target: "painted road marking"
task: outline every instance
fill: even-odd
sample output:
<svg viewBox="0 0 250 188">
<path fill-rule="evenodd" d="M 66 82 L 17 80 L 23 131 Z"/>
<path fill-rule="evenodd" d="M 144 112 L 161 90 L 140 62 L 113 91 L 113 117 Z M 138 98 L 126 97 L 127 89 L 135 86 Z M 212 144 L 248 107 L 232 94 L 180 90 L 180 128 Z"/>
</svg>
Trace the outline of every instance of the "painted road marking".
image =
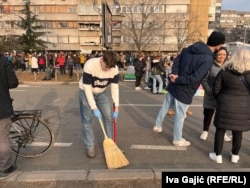
<svg viewBox="0 0 250 188">
<path fill-rule="evenodd" d="M 21 87 L 42 87 L 40 86 L 36 86 L 24 85 L 19 85 L 18 88 Z"/>
<path fill-rule="evenodd" d="M 53 144 L 53 146 L 58 147 L 69 147 L 74 143 L 61 143 L 57 142 Z"/>
<path fill-rule="evenodd" d="M 159 105 L 155 104 L 119 104 L 119 106 L 162 106 L 162 104 L 157 104 Z M 191 105 L 189 106 L 196 107 L 200 107 L 204 105 Z"/>
<path fill-rule="evenodd" d="M 183 147 L 171 146 L 167 146 L 151 145 L 131 145 L 131 147 L 129 148 L 133 149 L 137 149 L 152 150 L 187 150 L 187 147 Z"/>
<path fill-rule="evenodd" d="M 27 147 L 30 146 L 34 146 L 41 147 L 48 146 L 49 143 L 47 142 L 32 142 L 32 143 L 27 145 Z M 53 146 L 58 147 L 69 147 L 74 143 L 65 143 L 55 142 L 53 145 Z"/>
</svg>

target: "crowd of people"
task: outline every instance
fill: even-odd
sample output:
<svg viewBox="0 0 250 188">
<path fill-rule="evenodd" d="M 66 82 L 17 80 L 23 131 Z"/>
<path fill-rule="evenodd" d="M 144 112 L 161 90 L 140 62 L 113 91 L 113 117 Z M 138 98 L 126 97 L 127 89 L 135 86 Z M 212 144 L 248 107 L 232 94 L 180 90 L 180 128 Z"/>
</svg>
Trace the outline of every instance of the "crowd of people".
<svg viewBox="0 0 250 188">
<path fill-rule="evenodd" d="M 84 66 L 84 63 L 90 58 L 94 57 L 94 55 L 90 54 L 85 54 L 78 52 L 62 52 L 64 51 L 56 52 L 33 52 L 31 49 L 28 53 L 22 52 L 7 52 L 4 54 L 10 64 L 12 64 L 14 71 L 29 71 L 32 73 L 37 73 L 44 72 L 45 74 L 43 80 L 49 80 L 53 78 L 55 73 L 55 69 L 58 69 L 60 74 L 63 75 L 68 74 L 70 80 L 72 79 L 73 71 L 74 70 L 78 71 L 82 71 Z"/>
<path fill-rule="evenodd" d="M 162 94 L 163 87 L 168 91 L 156 117 L 153 127 L 153 131 L 157 133 L 163 133 L 164 119 L 168 111 L 171 107 L 174 111 L 173 133 L 172 144 L 178 147 L 187 147 L 192 143 L 183 137 L 183 128 L 188 109 L 199 86 L 202 85 L 205 92 L 203 99 L 203 124 L 200 139 L 204 141 L 207 139 L 210 125 L 214 114 L 215 114 L 213 123 L 216 129 L 214 137 L 214 151 L 208 154 L 209 158 L 218 163 L 222 163 L 222 153 L 224 141 L 232 141 L 231 158 L 231 163 L 238 163 L 240 158 L 239 154 L 242 142 L 243 132 L 250 130 L 250 112 L 249 108 L 250 104 L 250 51 L 245 48 L 238 48 L 231 54 L 230 58 L 227 50 L 223 45 L 225 42 L 225 37 L 223 33 L 215 31 L 210 34 L 206 43 L 199 41 L 182 50 L 182 52 L 176 57 L 163 57 L 160 55 L 149 56 L 144 53 L 140 53 L 133 61 L 136 79 L 135 84 L 135 91 L 143 89 L 140 87 L 143 77 L 147 85 L 152 78 L 152 94 Z M 69 66 L 83 69 L 84 73 L 79 81 L 79 107 L 81 118 L 81 122 L 83 133 L 83 141 L 86 148 L 86 155 L 90 158 L 96 157 L 94 141 L 94 134 L 92 129 L 93 123 L 93 116 L 104 123 L 105 130 L 109 138 L 113 138 L 113 121 L 117 119 L 119 114 L 119 61 L 123 66 L 126 58 L 121 59 L 114 51 L 105 51 L 101 56 L 88 59 L 81 67 L 81 60 L 78 54 L 67 54 L 67 59 L 63 52 L 59 53 L 55 60 L 52 61 L 47 57 L 50 66 L 55 62 L 60 67 L 61 74 L 65 74 L 65 63 Z M 0 111 L 0 178 L 5 178 L 15 171 L 16 167 L 12 165 L 10 144 L 8 138 L 11 124 L 10 117 L 13 113 L 12 100 L 10 96 L 9 89 L 14 88 L 18 86 L 18 80 L 14 71 L 16 68 L 9 63 L 9 59 L 1 55 L 0 58 L 0 104 L 2 107 Z M 42 54 L 37 58 L 36 53 L 31 53 L 31 72 L 41 71 L 45 71 L 44 66 L 34 65 L 32 64 L 44 55 Z M 232 135 L 232 140 L 226 133 L 226 131 L 231 131 Z M 72 69 L 70 69 L 69 76 L 72 76 Z M 108 87 L 112 92 L 107 92 Z"/>
</svg>

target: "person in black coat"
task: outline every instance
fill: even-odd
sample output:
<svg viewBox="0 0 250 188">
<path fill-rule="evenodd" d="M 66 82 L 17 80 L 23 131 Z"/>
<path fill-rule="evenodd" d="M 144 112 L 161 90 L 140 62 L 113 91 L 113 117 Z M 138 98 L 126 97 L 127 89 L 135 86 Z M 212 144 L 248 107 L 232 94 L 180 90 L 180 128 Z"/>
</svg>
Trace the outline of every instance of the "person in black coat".
<svg viewBox="0 0 250 188">
<path fill-rule="evenodd" d="M 145 72 L 146 68 L 145 54 L 143 53 L 141 53 L 137 59 L 136 59 L 134 63 L 135 75 L 136 79 L 135 84 L 135 90 L 141 90 L 141 86 L 140 88 L 142 78 Z"/>
<path fill-rule="evenodd" d="M 232 141 L 231 158 L 231 162 L 236 163 L 239 161 L 239 152 L 241 147 L 243 131 L 250 131 L 250 112 L 249 108 L 250 104 L 250 88 L 246 88 L 248 82 L 248 87 L 250 87 L 250 51 L 244 48 L 240 48 L 235 50 L 230 59 L 219 73 L 216 77 L 212 87 L 212 91 L 213 95 L 217 101 L 214 122 L 216 129 L 214 141 L 214 152 L 209 154 L 209 157 L 217 163 L 222 163 L 222 153 L 224 137 L 226 130 L 232 130 Z M 243 78 L 246 82 L 246 86 L 243 80 Z"/>
<path fill-rule="evenodd" d="M 18 87 L 18 80 L 11 64 L 7 60 L 5 56 L 1 54 L 0 57 L 0 107 L 1 105 L 0 112 L 0 179 L 2 179 L 7 178 L 10 174 L 16 170 L 16 167 L 12 165 L 12 154 L 10 145 L 9 140 L 9 131 L 12 123 L 10 118 L 13 114 L 14 113 L 12 103 L 12 98 L 11 100 L 9 89 Z"/>
</svg>

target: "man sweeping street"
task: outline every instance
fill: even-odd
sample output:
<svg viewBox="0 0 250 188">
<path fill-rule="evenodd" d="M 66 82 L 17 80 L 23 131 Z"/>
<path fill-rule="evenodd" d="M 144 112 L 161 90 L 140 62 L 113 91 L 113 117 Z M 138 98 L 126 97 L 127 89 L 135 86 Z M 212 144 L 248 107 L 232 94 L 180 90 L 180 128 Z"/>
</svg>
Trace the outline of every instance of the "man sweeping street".
<svg viewBox="0 0 250 188">
<path fill-rule="evenodd" d="M 117 65 L 117 59 L 118 57 L 116 53 L 112 51 L 105 51 L 102 57 L 93 58 L 88 60 L 85 64 L 84 68 L 83 75 L 79 82 L 79 95 L 80 109 L 81 119 L 83 134 L 83 140 L 86 147 L 86 153 L 89 158 L 92 158 L 96 156 L 94 145 L 94 134 L 92 128 L 92 120 L 93 114 L 98 120 L 102 119 L 104 124 L 105 130 L 109 138 L 113 139 L 113 118 L 117 119 L 119 111 L 118 112 L 119 100 L 119 88 L 118 84 L 119 78 L 119 71 Z M 109 92 L 107 90 L 107 86 L 111 85 L 111 96 L 113 101 L 110 100 Z M 113 103 L 115 107 L 113 111 Z"/>
</svg>

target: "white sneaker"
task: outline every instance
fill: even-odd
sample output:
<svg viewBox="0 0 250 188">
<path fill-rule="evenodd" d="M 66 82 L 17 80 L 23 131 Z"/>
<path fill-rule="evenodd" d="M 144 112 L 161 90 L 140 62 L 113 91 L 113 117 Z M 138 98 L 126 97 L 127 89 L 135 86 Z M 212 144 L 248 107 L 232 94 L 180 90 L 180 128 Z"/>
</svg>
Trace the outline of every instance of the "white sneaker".
<svg viewBox="0 0 250 188">
<path fill-rule="evenodd" d="M 148 86 L 144 87 L 144 89 L 148 90 L 152 88 L 149 87 Z"/>
<path fill-rule="evenodd" d="M 240 159 L 239 155 L 235 155 L 231 154 L 231 162 L 234 163 L 238 163 L 239 159 Z"/>
<path fill-rule="evenodd" d="M 211 159 L 217 163 L 222 163 L 222 155 L 217 155 L 214 153 L 209 153 L 209 155 L 210 159 Z"/>
<path fill-rule="evenodd" d="M 141 88 L 139 87 L 135 87 L 135 90 L 141 90 Z"/>
<path fill-rule="evenodd" d="M 224 141 L 229 142 L 231 141 L 231 138 L 225 133 L 224 137 Z"/>
<path fill-rule="evenodd" d="M 158 127 L 154 126 L 153 130 L 155 131 L 153 132 L 159 132 L 157 133 L 162 132 L 162 128 L 160 127 Z"/>
<path fill-rule="evenodd" d="M 185 140 L 186 139 L 183 139 L 179 141 L 174 141 L 172 142 L 174 146 L 179 146 L 184 147 L 189 146 L 192 144 L 190 142 Z"/>
<path fill-rule="evenodd" d="M 207 139 L 208 135 L 208 131 L 203 131 L 201 135 L 200 134 L 200 139 L 205 140 Z"/>
</svg>

